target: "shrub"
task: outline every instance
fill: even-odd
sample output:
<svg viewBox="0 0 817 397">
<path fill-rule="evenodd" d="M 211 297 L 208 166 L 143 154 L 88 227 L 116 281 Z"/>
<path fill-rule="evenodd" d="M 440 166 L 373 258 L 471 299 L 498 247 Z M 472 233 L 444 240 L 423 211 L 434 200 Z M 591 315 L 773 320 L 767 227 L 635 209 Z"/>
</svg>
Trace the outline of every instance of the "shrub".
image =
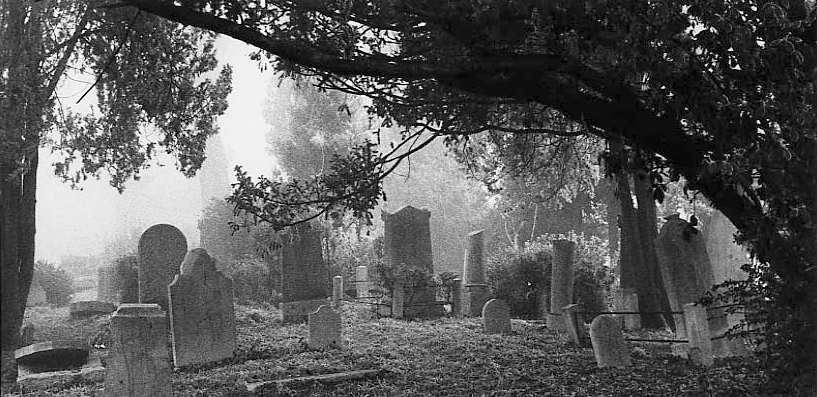
<svg viewBox="0 0 817 397">
<path fill-rule="evenodd" d="M 220 267 L 225 275 L 232 279 L 235 299 L 237 303 L 244 304 L 267 302 L 278 304 L 281 300 L 280 292 L 275 289 L 272 285 L 272 279 L 268 265 L 263 260 L 247 257 L 241 260 L 234 260 L 228 261 L 225 265 Z"/>
<path fill-rule="evenodd" d="M 69 304 L 74 293 L 72 285 L 73 281 L 69 273 L 57 267 L 53 264 L 45 261 L 36 261 L 34 268 L 33 279 L 42 287 L 45 292 L 47 302 L 53 305 L 62 306 Z"/>
</svg>

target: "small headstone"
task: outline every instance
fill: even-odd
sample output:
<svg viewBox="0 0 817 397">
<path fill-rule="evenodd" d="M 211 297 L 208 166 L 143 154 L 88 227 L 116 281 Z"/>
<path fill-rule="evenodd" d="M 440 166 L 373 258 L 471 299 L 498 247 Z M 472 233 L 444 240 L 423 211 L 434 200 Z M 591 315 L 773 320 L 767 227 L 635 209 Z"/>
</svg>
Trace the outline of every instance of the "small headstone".
<svg viewBox="0 0 817 397">
<path fill-rule="evenodd" d="M 689 358 L 694 362 L 700 365 L 707 366 L 713 365 L 713 349 L 709 324 L 707 318 L 707 311 L 705 307 L 700 306 L 690 303 L 683 306 L 684 316 L 687 336 L 689 340 Z"/>
<path fill-rule="evenodd" d="M 231 357 L 236 347 L 237 332 L 233 299 L 233 288 L 232 281 L 215 268 L 213 261 L 204 249 L 198 248 L 189 252 L 181 266 L 182 273 L 176 276 L 168 287 L 171 333 L 174 364 L 177 367 L 193 364 L 212 362 Z"/>
<path fill-rule="evenodd" d="M 355 275 L 356 296 L 359 298 L 365 298 L 369 296 L 370 285 L 369 284 L 368 270 L 367 266 L 357 266 Z"/>
<path fill-rule="evenodd" d="M 84 318 L 99 315 L 105 315 L 114 312 L 116 309 L 116 305 L 110 302 L 94 301 L 79 301 L 77 302 L 71 302 L 69 309 L 69 314 L 72 319 Z"/>
<path fill-rule="evenodd" d="M 484 306 L 482 311 L 483 329 L 486 334 L 499 334 L 497 333 L 507 334 L 511 333 L 510 309 L 504 301 L 497 299 L 490 299 Z"/>
<path fill-rule="evenodd" d="M 622 291 L 622 305 L 623 311 L 635 312 L 639 311 L 639 305 L 638 296 L 634 288 L 624 288 Z M 632 331 L 641 329 L 641 316 L 637 314 L 625 314 L 623 318 L 624 320 L 624 329 L 628 331 Z"/>
<path fill-rule="evenodd" d="M 326 306 L 320 306 L 316 312 L 308 314 L 309 334 L 308 345 L 310 349 L 321 349 L 329 347 L 342 347 L 341 317 L 339 313 Z"/>
<path fill-rule="evenodd" d="M 589 333 L 596 361 L 599 368 L 610 367 L 626 367 L 631 365 L 631 360 L 625 340 L 618 321 L 610 315 L 599 315 L 591 323 Z"/>
<path fill-rule="evenodd" d="M 139 302 L 144 304 L 149 303 L 156 303 L 166 310 L 168 301 L 167 292 L 167 286 L 172 282 L 174 277 L 179 271 L 179 267 L 187 253 L 187 243 L 185 237 L 179 229 L 171 225 L 165 224 L 160 224 L 149 227 L 142 235 L 138 243 L 139 261 Z"/>
<path fill-rule="evenodd" d="M 281 266 L 282 300 L 281 309 L 284 322 L 305 322 L 308 314 L 314 311 L 331 297 L 330 274 L 322 255 L 322 239 L 320 229 L 306 223 L 296 225 L 284 242 L 281 252 Z"/>
<path fill-rule="evenodd" d="M 340 308 L 343 297 L 343 276 L 333 276 L 333 287 L 332 304 L 333 308 Z"/>
<path fill-rule="evenodd" d="M 89 348 L 85 343 L 70 341 L 48 341 L 25 346 L 15 351 L 15 359 L 18 365 L 27 367 L 28 370 L 35 372 L 42 372 L 53 371 L 71 368 L 77 368 L 83 365 L 87 361 L 89 354 Z"/>
<path fill-rule="evenodd" d="M 392 317 L 396 319 L 401 319 L 404 315 L 404 290 L 403 285 L 399 283 L 395 283 L 392 293 Z"/>
<path fill-rule="evenodd" d="M 126 396 L 131 397 L 171 397 L 171 381 L 172 369 L 167 332 L 168 328 L 165 313 L 158 304 L 122 304 L 111 319 L 111 345 L 106 367 L 105 395 L 112 397 Z"/>
<path fill-rule="evenodd" d="M 564 331 L 564 322 L 561 318 L 561 308 L 572 303 L 573 293 L 573 259 L 576 243 L 566 240 L 556 240 L 552 242 L 553 248 L 553 253 L 551 285 L 551 299 L 550 308 L 551 312 L 547 318 L 547 324 L 548 328 Z"/>
<path fill-rule="evenodd" d="M 39 283 L 35 281 L 32 281 L 29 291 L 28 297 L 26 303 L 27 307 L 32 307 L 39 306 L 47 304 L 47 297 L 45 291 Z"/>
<path fill-rule="evenodd" d="M 462 315 L 462 280 L 458 278 L 451 280 L 451 313 L 453 316 L 458 317 Z"/>
</svg>

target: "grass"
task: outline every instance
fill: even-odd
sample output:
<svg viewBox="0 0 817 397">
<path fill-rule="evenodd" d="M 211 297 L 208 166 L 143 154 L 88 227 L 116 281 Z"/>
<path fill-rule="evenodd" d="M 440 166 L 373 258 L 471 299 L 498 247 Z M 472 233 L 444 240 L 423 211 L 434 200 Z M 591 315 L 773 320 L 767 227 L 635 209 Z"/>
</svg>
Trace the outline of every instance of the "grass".
<svg viewBox="0 0 817 397">
<path fill-rule="evenodd" d="M 301 388 L 266 391 L 260 395 L 311 396 L 682 396 L 757 396 L 764 378 L 748 359 L 717 360 L 712 368 L 700 368 L 685 360 L 671 356 L 667 344 L 633 343 L 633 365 L 628 368 L 598 369 L 591 348 L 578 348 L 567 344 L 564 338 L 540 324 L 514 319 L 512 335 L 484 335 L 478 319 L 443 319 L 415 321 L 370 318 L 365 311 L 346 307 L 343 311 L 345 348 L 311 352 L 305 346 L 308 329 L 306 325 L 282 325 L 278 319 L 281 315 L 275 308 L 238 306 L 236 311 L 238 328 L 238 348 L 234 357 L 221 363 L 193 366 L 176 370 L 173 376 L 174 396 L 248 395 L 244 383 L 363 369 L 384 369 L 384 375 L 376 379 L 350 381 L 328 386 L 312 385 Z M 72 338 L 105 343 L 108 316 L 82 320 L 67 320 L 67 310 L 40 308 L 32 311 L 28 320 L 37 326 L 37 340 Z M 104 384 L 78 384 L 66 389 L 24 394 L 28 396 L 103 396 Z M 4 395 L 21 396 L 8 384 L 4 384 Z"/>
</svg>

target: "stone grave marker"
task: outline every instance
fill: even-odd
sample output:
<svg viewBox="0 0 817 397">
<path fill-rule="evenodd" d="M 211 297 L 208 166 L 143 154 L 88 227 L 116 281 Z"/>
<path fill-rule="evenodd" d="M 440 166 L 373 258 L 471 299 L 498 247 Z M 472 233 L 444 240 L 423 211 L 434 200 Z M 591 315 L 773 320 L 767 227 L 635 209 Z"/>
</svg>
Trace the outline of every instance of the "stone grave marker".
<svg viewBox="0 0 817 397">
<path fill-rule="evenodd" d="M 623 288 L 621 292 L 622 300 L 622 305 L 623 311 L 635 312 L 639 311 L 639 305 L 638 296 L 634 288 Z M 641 329 L 641 316 L 637 314 L 625 314 L 623 317 L 625 330 L 632 331 Z"/>
<path fill-rule="evenodd" d="M 322 305 L 315 312 L 308 315 L 309 336 L 308 341 L 308 345 L 310 349 L 323 349 L 329 347 L 342 347 L 343 342 L 342 339 L 341 318 L 339 313 L 335 311 L 328 306 Z"/>
<path fill-rule="evenodd" d="M 339 308 L 342 303 L 344 290 L 343 283 L 343 276 L 334 276 L 333 281 L 332 304 L 333 308 Z"/>
<path fill-rule="evenodd" d="M 367 266 L 360 265 L 356 267 L 355 272 L 355 276 L 356 297 L 361 298 L 365 298 L 369 297 L 370 291 L 370 284 L 368 274 L 368 270 Z"/>
<path fill-rule="evenodd" d="M 299 224 L 290 229 L 290 235 L 286 237 L 282 249 L 281 259 L 282 267 L 281 275 L 282 289 L 282 298 L 281 309 L 284 322 L 303 322 L 307 320 L 308 314 L 313 312 L 322 305 L 331 303 L 330 297 L 332 292 L 330 284 L 330 274 L 327 266 L 322 257 L 321 233 L 319 229 L 309 224 Z"/>
<path fill-rule="evenodd" d="M 406 206 L 391 214 L 383 211 L 382 216 L 384 223 L 384 235 L 383 242 L 385 261 L 393 266 L 405 265 L 411 267 L 426 269 L 433 275 L 433 267 L 430 228 L 430 211 L 422 209 L 418 209 L 411 206 Z M 437 317 L 442 315 L 444 311 L 440 306 L 436 305 L 436 288 L 422 286 L 413 291 L 405 291 L 405 296 L 412 298 L 406 299 L 404 309 L 404 316 L 409 318 L 418 317 Z"/>
<path fill-rule="evenodd" d="M 111 320 L 111 337 L 112 343 L 106 366 L 105 395 L 111 397 L 171 397 L 171 381 L 172 369 L 167 332 L 168 328 L 165 313 L 158 304 L 121 304 Z"/>
<path fill-rule="evenodd" d="M 115 303 L 119 300 L 116 281 L 116 265 L 112 266 L 100 266 L 97 270 L 98 275 L 97 284 L 97 300 L 99 301 Z"/>
<path fill-rule="evenodd" d="M 712 337 L 709 326 L 706 308 L 698 306 L 693 303 L 688 303 L 683 306 L 685 324 L 687 336 L 689 340 L 688 347 L 689 358 L 694 362 L 703 366 L 713 366 L 713 348 L 711 338 Z"/>
<path fill-rule="evenodd" d="M 468 234 L 466 241 L 466 250 L 463 268 L 462 295 L 462 315 L 472 317 L 476 317 L 481 315 L 482 308 L 488 300 L 490 296 L 489 288 L 485 281 L 484 266 L 484 233 L 482 229 Z"/>
<path fill-rule="evenodd" d="M 562 308 L 572 303 L 573 293 L 573 260 L 576 243 L 566 240 L 556 240 L 552 242 L 553 248 L 553 259 L 552 267 L 550 312 L 547 318 L 547 324 L 548 328 L 564 331 L 564 322 L 562 318 Z"/>
<path fill-rule="evenodd" d="M 589 332 L 595 358 L 599 368 L 610 367 L 626 367 L 631 365 L 631 360 L 625 340 L 618 321 L 613 317 L 609 315 L 598 315 L 591 323 Z"/>
<path fill-rule="evenodd" d="M 483 329 L 486 334 L 510 334 L 511 332 L 510 309 L 504 301 L 497 299 L 492 299 L 486 302 L 482 310 Z"/>
<path fill-rule="evenodd" d="M 116 309 L 116 305 L 110 302 L 96 301 L 78 301 L 76 302 L 72 302 L 69 307 L 69 315 L 71 319 L 84 318 L 99 315 L 105 315 L 114 312 Z"/>
<path fill-rule="evenodd" d="M 47 299 L 45 291 L 39 283 L 40 282 L 32 281 L 29 291 L 28 297 L 26 303 L 26 307 L 32 307 L 39 306 L 47 304 Z"/>
<path fill-rule="evenodd" d="M 157 303 L 165 310 L 168 304 L 167 287 L 179 271 L 179 267 L 187 252 L 187 242 L 181 231 L 172 225 L 164 224 L 160 224 L 149 227 L 142 235 L 138 243 L 139 263 L 138 281 L 139 289 L 139 303 Z"/>
<path fill-rule="evenodd" d="M 89 347 L 85 343 L 73 341 L 61 341 L 57 340 L 37 343 L 28 345 L 15 350 L 15 359 L 18 365 L 26 367 L 29 371 L 38 372 L 43 372 L 59 370 L 69 368 L 77 368 L 83 365 L 87 360 L 89 356 Z"/>
<path fill-rule="evenodd" d="M 114 276 L 116 303 L 138 303 L 139 297 L 139 279 L 138 277 L 139 263 L 137 256 L 130 255 L 119 258 L 114 265 L 115 269 L 115 278 Z"/>
<path fill-rule="evenodd" d="M 181 266 L 181 274 L 177 275 L 168 287 L 172 349 L 174 365 L 180 367 L 187 365 L 217 361 L 231 357 L 236 347 L 237 332 L 233 298 L 233 288 L 232 281 L 217 270 L 212 259 L 204 249 L 196 248 L 188 253 Z"/>
</svg>

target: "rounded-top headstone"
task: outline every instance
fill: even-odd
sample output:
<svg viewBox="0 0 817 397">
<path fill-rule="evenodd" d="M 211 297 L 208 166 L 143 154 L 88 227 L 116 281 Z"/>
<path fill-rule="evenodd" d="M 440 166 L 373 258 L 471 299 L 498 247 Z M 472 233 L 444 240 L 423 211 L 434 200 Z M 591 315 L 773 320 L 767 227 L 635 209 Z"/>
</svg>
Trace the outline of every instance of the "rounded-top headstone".
<svg viewBox="0 0 817 397">
<path fill-rule="evenodd" d="M 503 300 L 497 299 L 491 299 L 483 305 L 482 314 L 484 332 L 488 334 L 505 333 L 511 333 L 510 308 Z"/>
<path fill-rule="evenodd" d="M 591 323 L 589 331 L 595 357 L 599 368 L 610 367 L 624 367 L 632 365 L 628 349 L 618 320 L 610 315 L 599 315 Z"/>
<path fill-rule="evenodd" d="M 139 299 L 141 303 L 159 303 L 163 308 L 167 308 L 167 286 L 172 282 L 174 277 L 178 272 L 187 252 L 187 243 L 185 237 L 179 229 L 171 225 L 165 224 L 160 224 L 149 227 L 142 235 L 138 243 L 139 259 Z"/>
</svg>

